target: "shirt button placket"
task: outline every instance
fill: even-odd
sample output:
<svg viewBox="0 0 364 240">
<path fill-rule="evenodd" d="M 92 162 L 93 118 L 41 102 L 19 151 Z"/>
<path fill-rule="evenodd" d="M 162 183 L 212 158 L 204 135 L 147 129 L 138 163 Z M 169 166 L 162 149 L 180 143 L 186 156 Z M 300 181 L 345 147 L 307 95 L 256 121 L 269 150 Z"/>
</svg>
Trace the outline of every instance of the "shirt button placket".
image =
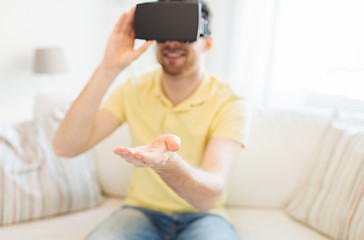
<svg viewBox="0 0 364 240">
<path fill-rule="evenodd" d="M 169 134 L 173 133 L 174 112 L 172 111 L 171 111 L 167 114 L 166 119 L 165 125 L 164 127 L 164 131 L 165 133 L 169 133 Z"/>
</svg>

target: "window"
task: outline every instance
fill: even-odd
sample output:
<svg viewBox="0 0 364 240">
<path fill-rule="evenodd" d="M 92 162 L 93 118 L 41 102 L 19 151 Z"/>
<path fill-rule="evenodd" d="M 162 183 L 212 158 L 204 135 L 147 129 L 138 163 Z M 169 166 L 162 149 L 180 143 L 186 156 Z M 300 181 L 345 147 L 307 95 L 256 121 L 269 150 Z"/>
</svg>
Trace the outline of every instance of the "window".
<svg viewBox="0 0 364 240">
<path fill-rule="evenodd" d="M 330 107 L 364 111 L 364 32 L 363 28 L 364 18 L 364 1 L 360 0 L 308 0 L 304 1 L 280 0 L 277 12 L 277 19 L 275 40 L 270 77 L 269 102 L 273 105 L 277 105 L 297 103 L 320 105 Z"/>
</svg>

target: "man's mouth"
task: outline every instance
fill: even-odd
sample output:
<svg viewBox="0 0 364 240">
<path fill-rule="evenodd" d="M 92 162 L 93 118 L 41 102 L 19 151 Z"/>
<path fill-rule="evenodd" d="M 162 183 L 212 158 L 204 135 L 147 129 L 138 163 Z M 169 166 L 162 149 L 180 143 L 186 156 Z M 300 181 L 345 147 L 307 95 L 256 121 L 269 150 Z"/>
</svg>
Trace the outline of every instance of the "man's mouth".
<svg viewBox="0 0 364 240">
<path fill-rule="evenodd" d="M 177 59 L 185 56 L 186 55 L 184 51 L 176 50 L 178 51 L 170 50 L 166 50 L 164 51 L 163 52 L 163 56 L 169 59 Z"/>
</svg>

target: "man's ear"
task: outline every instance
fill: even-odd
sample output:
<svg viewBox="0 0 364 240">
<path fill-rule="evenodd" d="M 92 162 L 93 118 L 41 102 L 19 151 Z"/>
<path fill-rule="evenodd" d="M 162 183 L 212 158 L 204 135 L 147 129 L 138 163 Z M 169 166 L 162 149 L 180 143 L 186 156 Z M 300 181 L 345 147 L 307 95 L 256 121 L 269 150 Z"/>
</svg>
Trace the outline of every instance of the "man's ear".
<svg viewBox="0 0 364 240">
<path fill-rule="evenodd" d="M 205 43 L 204 52 L 206 52 L 210 50 L 213 44 L 213 39 L 211 35 L 208 36 L 203 38 L 205 39 Z"/>
</svg>

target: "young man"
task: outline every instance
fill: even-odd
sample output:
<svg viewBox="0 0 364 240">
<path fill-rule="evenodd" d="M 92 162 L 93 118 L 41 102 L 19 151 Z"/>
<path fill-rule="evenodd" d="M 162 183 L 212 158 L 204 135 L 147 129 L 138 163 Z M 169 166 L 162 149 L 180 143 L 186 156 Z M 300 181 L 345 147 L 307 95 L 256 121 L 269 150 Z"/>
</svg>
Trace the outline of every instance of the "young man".
<svg viewBox="0 0 364 240">
<path fill-rule="evenodd" d="M 234 95 L 228 85 L 220 82 L 204 70 L 203 57 L 213 44 L 211 36 L 202 37 L 192 43 L 169 41 L 157 43 L 156 56 L 161 68 L 155 71 L 146 73 L 136 80 L 132 78 L 121 86 L 101 105 L 102 99 L 116 76 L 149 47 L 151 42 L 147 42 L 138 49 L 134 50 L 134 34 L 133 23 L 135 7 L 128 12 L 124 13 L 116 24 L 108 42 L 103 60 L 83 91 L 71 107 L 59 129 L 54 140 L 54 150 L 59 155 L 69 157 L 77 155 L 89 149 L 111 133 L 123 123 L 128 122 L 135 147 L 117 147 L 113 152 L 133 166 L 132 180 L 124 206 L 92 232 L 87 239 L 190 239 L 239 239 L 229 221 L 223 207 L 223 193 L 230 173 L 246 141 L 249 122 L 249 117 L 244 100 Z"/>
</svg>

